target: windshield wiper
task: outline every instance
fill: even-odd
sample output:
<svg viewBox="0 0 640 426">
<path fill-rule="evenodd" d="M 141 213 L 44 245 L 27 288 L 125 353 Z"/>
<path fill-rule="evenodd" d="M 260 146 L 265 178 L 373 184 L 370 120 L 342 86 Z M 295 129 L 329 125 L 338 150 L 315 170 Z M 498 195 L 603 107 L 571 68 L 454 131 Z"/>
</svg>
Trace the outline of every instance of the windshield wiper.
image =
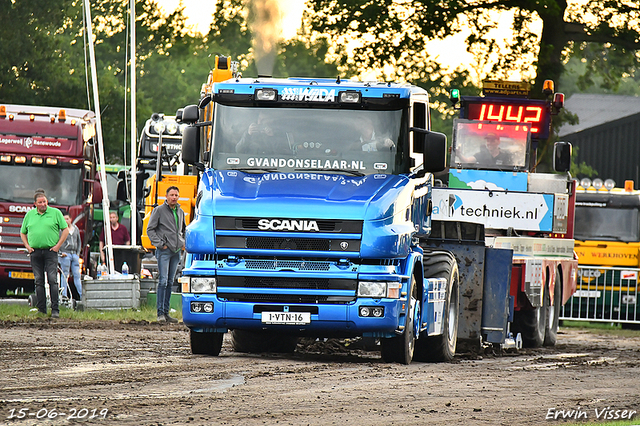
<svg viewBox="0 0 640 426">
<path fill-rule="evenodd" d="M 262 172 L 271 173 L 279 171 L 275 168 L 261 168 L 255 167 L 257 168 L 245 167 L 247 168 L 242 168 L 232 169 L 235 170 L 245 172 Z"/>
<path fill-rule="evenodd" d="M 303 169 L 296 169 L 293 171 L 300 171 L 319 172 L 323 172 L 330 173 L 337 172 L 349 174 L 360 177 L 365 176 L 365 174 L 361 172 L 355 170 L 343 169 L 335 169 L 313 168 L 305 168 Z"/>
</svg>

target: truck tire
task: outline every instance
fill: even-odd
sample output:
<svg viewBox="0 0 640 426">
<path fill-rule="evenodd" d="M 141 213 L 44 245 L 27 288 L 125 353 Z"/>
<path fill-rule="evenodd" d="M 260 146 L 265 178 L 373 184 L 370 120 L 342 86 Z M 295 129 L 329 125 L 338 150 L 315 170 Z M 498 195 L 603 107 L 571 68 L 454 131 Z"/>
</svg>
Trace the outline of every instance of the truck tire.
<svg viewBox="0 0 640 426">
<path fill-rule="evenodd" d="M 409 294 L 409 305 L 407 309 L 407 313 L 404 330 L 402 334 L 391 338 L 381 339 L 381 353 L 382 359 L 386 362 L 395 362 L 406 365 L 410 364 L 413 358 L 414 354 L 418 325 L 419 327 L 419 318 L 421 317 L 418 290 L 414 276 L 412 275 Z"/>
<path fill-rule="evenodd" d="M 267 331 L 257 331 L 239 330 L 235 329 L 231 333 L 233 351 L 244 353 L 260 353 L 264 352 L 279 353 L 293 353 L 297 346 L 298 338 L 294 336 L 283 335 Z"/>
<path fill-rule="evenodd" d="M 456 259 L 449 251 L 424 251 L 424 278 L 444 278 L 448 281 L 447 296 L 444 309 L 443 328 L 443 335 L 427 336 L 426 332 L 417 340 L 414 360 L 424 362 L 440 362 L 452 360 L 455 354 L 457 342 L 459 310 L 459 277 Z"/>
<path fill-rule="evenodd" d="M 547 324 L 549 307 L 548 296 L 548 291 L 545 287 L 545 297 L 543 297 L 543 306 L 531 309 L 516 311 L 514 314 L 514 320 L 512 330 L 514 334 L 520 333 L 522 338 L 523 347 L 530 348 L 537 348 L 543 345 L 545 337 L 545 332 Z"/>
<path fill-rule="evenodd" d="M 224 333 L 212 332 L 197 332 L 193 330 L 190 330 L 190 340 L 191 350 L 193 354 L 209 355 L 214 356 L 218 356 L 221 350 Z"/>
<path fill-rule="evenodd" d="M 558 269 L 556 272 L 554 296 L 554 305 L 549 304 L 550 298 L 550 294 L 548 290 L 545 295 L 545 301 L 548 305 L 547 316 L 547 323 L 545 329 L 545 335 L 543 343 L 544 346 L 556 346 L 559 323 L 559 313 L 561 308 L 562 298 L 562 281 L 560 273 Z"/>
</svg>

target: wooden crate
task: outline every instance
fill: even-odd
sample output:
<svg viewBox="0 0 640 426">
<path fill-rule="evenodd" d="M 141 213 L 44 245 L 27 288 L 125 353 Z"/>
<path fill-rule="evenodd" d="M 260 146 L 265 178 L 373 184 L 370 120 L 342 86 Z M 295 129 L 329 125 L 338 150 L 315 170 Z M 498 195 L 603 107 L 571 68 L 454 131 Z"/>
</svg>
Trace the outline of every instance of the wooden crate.
<svg viewBox="0 0 640 426">
<path fill-rule="evenodd" d="M 140 306 L 140 281 L 137 279 L 98 279 L 83 281 L 82 302 L 84 309 L 110 310 L 115 309 L 138 309 Z"/>
</svg>

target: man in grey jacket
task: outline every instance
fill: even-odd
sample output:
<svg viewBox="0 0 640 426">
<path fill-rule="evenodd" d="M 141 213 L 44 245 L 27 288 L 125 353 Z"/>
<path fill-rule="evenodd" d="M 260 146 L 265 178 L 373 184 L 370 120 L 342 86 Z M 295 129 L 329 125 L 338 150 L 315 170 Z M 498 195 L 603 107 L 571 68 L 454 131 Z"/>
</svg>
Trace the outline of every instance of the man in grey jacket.
<svg viewBox="0 0 640 426">
<path fill-rule="evenodd" d="M 171 286 L 174 281 L 181 255 L 185 242 L 185 214 L 178 203 L 179 197 L 179 189 L 175 186 L 170 186 L 166 192 L 166 202 L 158 206 L 151 212 L 147 228 L 147 234 L 151 242 L 156 248 L 156 256 L 158 268 L 157 303 L 157 322 L 178 322 L 178 320 L 169 316 L 171 291 Z"/>
</svg>

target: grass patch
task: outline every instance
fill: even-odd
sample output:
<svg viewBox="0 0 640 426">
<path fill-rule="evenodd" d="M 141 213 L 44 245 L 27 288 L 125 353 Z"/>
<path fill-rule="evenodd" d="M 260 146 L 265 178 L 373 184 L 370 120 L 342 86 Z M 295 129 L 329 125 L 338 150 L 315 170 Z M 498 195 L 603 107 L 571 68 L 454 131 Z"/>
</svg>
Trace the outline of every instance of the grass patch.
<svg viewBox="0 0 640 426">
<path fill-rule="evenodd" d="M 570 328 L 583 330 L 591 332 L 595 334 L 601 334 L 618 336 L 623 337 L 635 337 L 640 336 L 640 330 L 623 329 L 621 324 L 597 322 L 562 320 L 561 328 Z"/>
<path fill-rule="evenodd" d="M 91 309 L 82 311 L 70 309 L 60 306 L 60 318 L 64 318 L 81 321 L 105 320 L 122 321 L 144 321 L 153 322 L 157 320 L 157 312 L 155 306 L 143 304 L 140 309 L 98 310 Z M 10 304 L 0 304 L 0 321 L 26 321 L 37 318 L 37 312 L 32 311 L 28 305 Z M 171 312 L 171 316 L 181 319 L 181 312 Z"/>
<path fill-rule="evenodd" d="M 606 422 L 598 422 L 578 423 L 573 426 L 636 426 L 640 424 L 640 421 L 631 419 L 633 420 L 616 421 Z"/>
</svg>

